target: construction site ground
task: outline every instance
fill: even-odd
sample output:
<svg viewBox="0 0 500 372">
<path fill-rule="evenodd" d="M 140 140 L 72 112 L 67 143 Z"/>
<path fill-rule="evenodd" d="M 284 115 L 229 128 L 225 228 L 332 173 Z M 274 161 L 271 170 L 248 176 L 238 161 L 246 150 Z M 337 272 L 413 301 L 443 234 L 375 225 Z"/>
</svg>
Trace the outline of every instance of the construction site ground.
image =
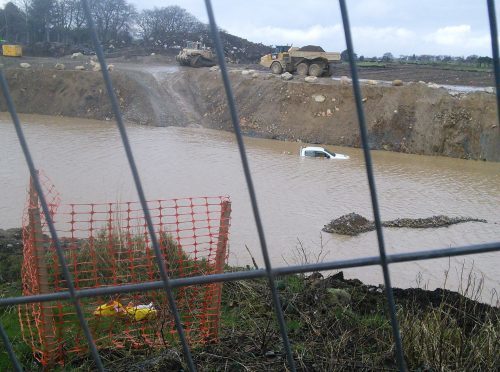
<svg viewBox="0 0 500 372">
<path fill-rule="evenodd" d="M 430 66 L 394 64 L 384 67 L 361 67 L 360 74 L 364 106 L 370 138 L 370 148 L 409 153 L 500 161 L 500 131 L 497 118 L 493 72 L 461 71 Z M 298 75 L 286 82 L 259 65 L 229 65 L 230 74 L 242 128 L 246 135 L 284 140 L 359 147 L 361 144 L 351 82 L 341 76 L 349 76 L 348 64 L 336 64 L 331 77 L 323 77 L 311 84 Z M 160 126 L 200 126 L 231 131 L 232 127 L 220 72 L 205 68 L 178 67 L 173 57 L 156 55 L 143 57 L 121 57 L 107 60 L 113 67 L 111 74 L 116 92 L 126 120 L 135 123 Z M 21 113 L 55 115 L 110 120 L 113 116 L 100 71 L 95 71 L 90 55 L 77 58 L 2 58 L 17 109 Z M 403 82 L 403 86 L 392 86 L 391 82 L 397 79 Z M 440 84 L 452 85 L 458 88 L 442 88 Z M 56 63 L 64 64 L 64 69 L 56 69 Z M 21 68 L 20 63 L 29 63 L 31 67 Z M 83 71 L 74 70 L 76 66 L 83 66 Z M 2 99 L 1 109 L 7 109 Z"/>
</svg>

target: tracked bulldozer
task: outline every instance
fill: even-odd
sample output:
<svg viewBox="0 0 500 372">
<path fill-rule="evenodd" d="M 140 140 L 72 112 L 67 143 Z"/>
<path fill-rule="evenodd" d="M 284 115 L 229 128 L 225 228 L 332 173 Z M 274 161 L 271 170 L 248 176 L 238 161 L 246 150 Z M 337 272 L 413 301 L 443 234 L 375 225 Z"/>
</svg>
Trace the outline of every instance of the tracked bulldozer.
<svg viewBox="0 0 500 372">
<path fill-rule="evenodd" d="M 182 49 L 176 57 L 177 62 L 182 66 L 199 67 L 210 67 L 216 65 L 215 57 L 211 50 L 200 43 L 202 42 L 190 42 L 192 41 L 186 43 L 186 48 Z"/>
</svg>

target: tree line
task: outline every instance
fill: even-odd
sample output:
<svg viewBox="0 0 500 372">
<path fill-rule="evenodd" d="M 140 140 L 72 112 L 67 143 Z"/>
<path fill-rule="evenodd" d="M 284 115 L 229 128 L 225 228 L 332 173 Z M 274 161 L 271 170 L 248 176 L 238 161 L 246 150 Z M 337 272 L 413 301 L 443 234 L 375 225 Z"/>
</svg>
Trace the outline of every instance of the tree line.
<svg viewBox="0 0 500 372">
<path fill-rule="evenodd" d="M 386 52 L 380 57 L 375 56 L 373 57 L 366 57 L 362 55 L 358 57 L 356 53 L 353 54 L 356 61 L 363 62 L 393 62 L 426 63 L 448 63 L 463 64 L 476 65 L 480 67 L 488 67 L 493 65 L 493 58 L 486 56 L 470 55 L 466 57 L 455 57 L 447 55 L 417 55 L 413 54 L 408 56 L 402 55 L 397 58 L 390 52 Z M 341 60 L 345 62 L 349 61 L 348 50 L 341 51 Z"/>
<path fill-rule="evenodd" d="M 182 44 L 191 37 L 199 38 L 208 40 L 208 26 L 179 6 L 170 6 L 145 10 L 138 12 L 136 8 L 125 0 L 88 0 L 92 16 L 95 23 L 100 40 L 104 45 L 117 47 L 130 45 L 134 37 L 142 40 L 145 45 L 164 48 Z M 91 44 L 86 17 L 80 0 L 15 0 L 6 4 L 0 11 L 0 36 L 4 41 L 29 45 L 37 43 Z"/>
</svg>

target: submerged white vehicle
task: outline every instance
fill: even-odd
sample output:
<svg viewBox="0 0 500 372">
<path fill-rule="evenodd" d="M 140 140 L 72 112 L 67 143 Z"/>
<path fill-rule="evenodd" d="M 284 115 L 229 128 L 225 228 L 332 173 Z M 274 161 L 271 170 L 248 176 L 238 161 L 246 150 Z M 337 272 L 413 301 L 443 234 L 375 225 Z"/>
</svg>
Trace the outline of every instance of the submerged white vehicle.
<svg viewBox="0 0 500 372">
<path fill-rule="evenodd" d="M 301 147 L 300 152 L 300 156 L 305 157 L 319 158 L 332 159 L 337 159 L 342 160 L 349 159 L 349 156 L 343 154 L 335 153 L 326 149 L 322 147 L 314 147 L 311 146 L 307 147 Z"/>
</svg>

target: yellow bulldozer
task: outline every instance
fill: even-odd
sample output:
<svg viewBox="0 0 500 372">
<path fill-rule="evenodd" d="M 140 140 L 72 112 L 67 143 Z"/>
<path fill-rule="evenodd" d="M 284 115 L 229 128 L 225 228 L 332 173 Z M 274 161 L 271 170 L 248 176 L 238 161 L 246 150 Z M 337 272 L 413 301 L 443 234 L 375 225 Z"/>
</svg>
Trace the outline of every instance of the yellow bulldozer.
<svg viewBox="0 0 500 372">
<path fill-rule="evenodd" d="M 176 57 L 177 62 L 181 65 L 185 66 L 198 67 L 210 67 L 216 65 L 215 57 L 211 50 L 200 43 L 202 42 L 194 42 L 188 41 L 186 47 L 187 48 L 183 48 Z"/>
<path fill-rule="evenodd" d="M 280 74 L 286 71 L 292 73 L 296 72 L 300 75 L 304 76 L 308 75 L 318 77 L 324 75 L 330 76 L 332 71 L 331 64 L 340 61 L 340 53 L 336 52 L 325 52 L 321 47 L 309 45 L 301 48 L 286 46 L 276 46 L 271 54 L 267 54 L 260 59 L 260 64 L 271 69 L 272 73 L 276 74 Z"/>
</svg>

